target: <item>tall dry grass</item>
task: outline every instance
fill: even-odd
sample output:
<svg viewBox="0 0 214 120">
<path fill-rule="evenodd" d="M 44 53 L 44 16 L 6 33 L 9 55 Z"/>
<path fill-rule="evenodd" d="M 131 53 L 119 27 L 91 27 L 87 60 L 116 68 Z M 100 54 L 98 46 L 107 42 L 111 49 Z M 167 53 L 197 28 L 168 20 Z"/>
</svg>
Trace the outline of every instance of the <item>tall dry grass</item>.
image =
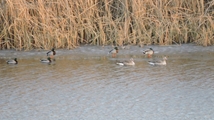
<svg viewBox="0 0 214 120">
<path fill-rule="evenodd" d="M 74 48 L 81 44 L 106 45 L 113 44 L 122 45 L 123 43 L 128 44 L 149 44 L 166 45 L 171 44 L 194 43 L 205 46 L 212 45 L 214 44 L 214 0 L 77 0 L 0 0 L 0 49 L 9 49 L 13 48 L 19 50 L 28 50 L 36 48 L 40 48 L 49 49 L 53 47 L 58 48 Z"/>
</svg>

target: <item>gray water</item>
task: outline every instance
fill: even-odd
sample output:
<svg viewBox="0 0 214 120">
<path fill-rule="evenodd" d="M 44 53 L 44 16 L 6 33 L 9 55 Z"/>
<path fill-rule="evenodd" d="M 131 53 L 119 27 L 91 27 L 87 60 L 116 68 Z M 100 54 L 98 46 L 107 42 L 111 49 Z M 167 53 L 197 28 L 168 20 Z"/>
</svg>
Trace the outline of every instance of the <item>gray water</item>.
<svg viewBox="0 0 214 120">
<path fill-rule="evenodd" d="M 57 50 L 56 62 L 49 64 L 39 63 L 39 59 L 46 57 L 46 50 L 41 51 L 37 50 L 26 52 L 22 51 L 0 50 L 0 120 L 213 120 L 214 118 L 214 67 L 214 46 L 206 47 L 191 45 L 174 46 L 146 46 L 142 48 L 135 46 L 131 46 L 130 49 L 120 49 L 116 58 L 112 58 L 107 52 L 113 47 L 109 46 L 104 47 L 92 46 L 82 46 L 73 50 Z M 167 66 L 150 66 L 147 61 L 155 59 L 161 59 L 163 55 L 168 57 Z M 132 57 L 135 60 L 136 66 L 120 66 L 116 65 L 116 61 L 127 60 Z M 143 55 L 142 51 L 150 47 L 155 50 L 155 55 L 150 59 Z M 4 61 L 17 57 L 19 62 L 18 65 L 9 65 Z"/>
</svg>

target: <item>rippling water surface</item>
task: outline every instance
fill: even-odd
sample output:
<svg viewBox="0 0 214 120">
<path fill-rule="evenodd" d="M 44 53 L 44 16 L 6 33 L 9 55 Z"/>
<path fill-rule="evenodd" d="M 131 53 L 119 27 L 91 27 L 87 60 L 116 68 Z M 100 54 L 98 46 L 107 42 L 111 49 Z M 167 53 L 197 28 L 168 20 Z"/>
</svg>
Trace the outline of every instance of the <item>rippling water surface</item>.
<svg viewBox="0 0 214 120">
<path fill-rule="evenodd" d="M 57 50 L 56 61 L 50 65 L 40 63 L 38 59 L 46 57 L 46 51 L 36 51 L 24 52 L 5 50 L 0 50 L 0 120 L 44 120 L 53 119 L 82 120 L 190 120 L 194 119 L 201 120 L 214 120 L 214 47 L 205 47 L 190 45 L 183 45 L 181 46 L 146 46 L 142 48 L 131 46 L 130 49 L 120 49 L 119 53 L 116 58 L 112 58 L 107 54 L 111 47 L 83 46 L 73 50 Z M 154 59 L 161 59 L 165 54 L 168 58 L 166 66 L 150 66 L 147 61 Z M 119 66 L 114 63 L 119 60 L 127 60 L 132 57 L 137 65 L 133 66 Z M 142 50 L 151 47 L 155 50 L 155 54 L 152 59 L 147 58 L 142 54 Z M 6 60 L 14 57 L 18 57 L 19 65 L 10 65 L 6 64 Z"/>
</svg>

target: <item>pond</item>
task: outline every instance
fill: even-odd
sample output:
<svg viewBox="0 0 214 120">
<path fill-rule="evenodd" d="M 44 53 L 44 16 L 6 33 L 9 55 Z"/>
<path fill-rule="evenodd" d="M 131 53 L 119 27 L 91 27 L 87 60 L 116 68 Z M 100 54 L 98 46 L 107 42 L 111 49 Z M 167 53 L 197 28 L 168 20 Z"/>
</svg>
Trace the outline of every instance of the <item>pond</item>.
<svg viewBox="0 0 214 120">
<path fill-rule="evenodd" d="M 141 48 L 137 46 L 131 46 L 127 49 L 120 49 L 116 58 L 112 58 L 107 52 L 113 48 L 109 46 L 102 47 L 98 46 L 81 46 L 73 50 L 57 49 L 56 60 L 50 64 L 44 64 L 39 61 L 42 58 L 46 58 L 46 50 L 37 50 L 26 52 L 22 51 L 4 50 L 0 51 L 0 119 L 3 120 L 45 120 L 49 119 L 53 120 L 57 119 L 80 120 L 172 120 L 178 120 L 203 119 L 210 120 L 214 119 L 214 59 L 214 46 L 204 47 L 191 44 L 177 46 L 145 46 Z M 160 59 L 164 56 L 167 56 L 167 66 L 153 66 L 148 64 L 148 61 Z M 116 65 L 116 61 L 130 60 L 128 59 L 133 58 L 135 62 L 135 66 L 122 66 Z M 152 47 L 155 52 L 153 58 L 148 58 L 141 53 L 146 49 Z M 17 65 L 9 65 L 5 61 L 16 57 L 19 62 Z"/>
</svg>

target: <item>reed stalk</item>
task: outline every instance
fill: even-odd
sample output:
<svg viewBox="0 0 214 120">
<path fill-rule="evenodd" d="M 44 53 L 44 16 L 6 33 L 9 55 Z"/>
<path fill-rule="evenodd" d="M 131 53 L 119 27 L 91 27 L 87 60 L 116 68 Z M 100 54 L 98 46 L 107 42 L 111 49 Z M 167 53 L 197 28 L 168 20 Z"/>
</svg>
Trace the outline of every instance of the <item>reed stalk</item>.
<svg viewBox="0 0 214 120">
<path fill-rule="evenodd" d="M 208 46 L 214 44 L 214 0 L 77 0 L 9 0 L 0 0 L 0 49 L 12 49 L 21 50 L 42 49 L 61 48 L 72 49 L 82 44 L 101 45 L 112 45 L 110 44 L 119 45 L 125 44 L 140 45 L 138 44 L 148 45 L 152 44 L 157 45 L 166 45 L 175 44 L 194 43 L 199 45 Z"/>
</svg>

